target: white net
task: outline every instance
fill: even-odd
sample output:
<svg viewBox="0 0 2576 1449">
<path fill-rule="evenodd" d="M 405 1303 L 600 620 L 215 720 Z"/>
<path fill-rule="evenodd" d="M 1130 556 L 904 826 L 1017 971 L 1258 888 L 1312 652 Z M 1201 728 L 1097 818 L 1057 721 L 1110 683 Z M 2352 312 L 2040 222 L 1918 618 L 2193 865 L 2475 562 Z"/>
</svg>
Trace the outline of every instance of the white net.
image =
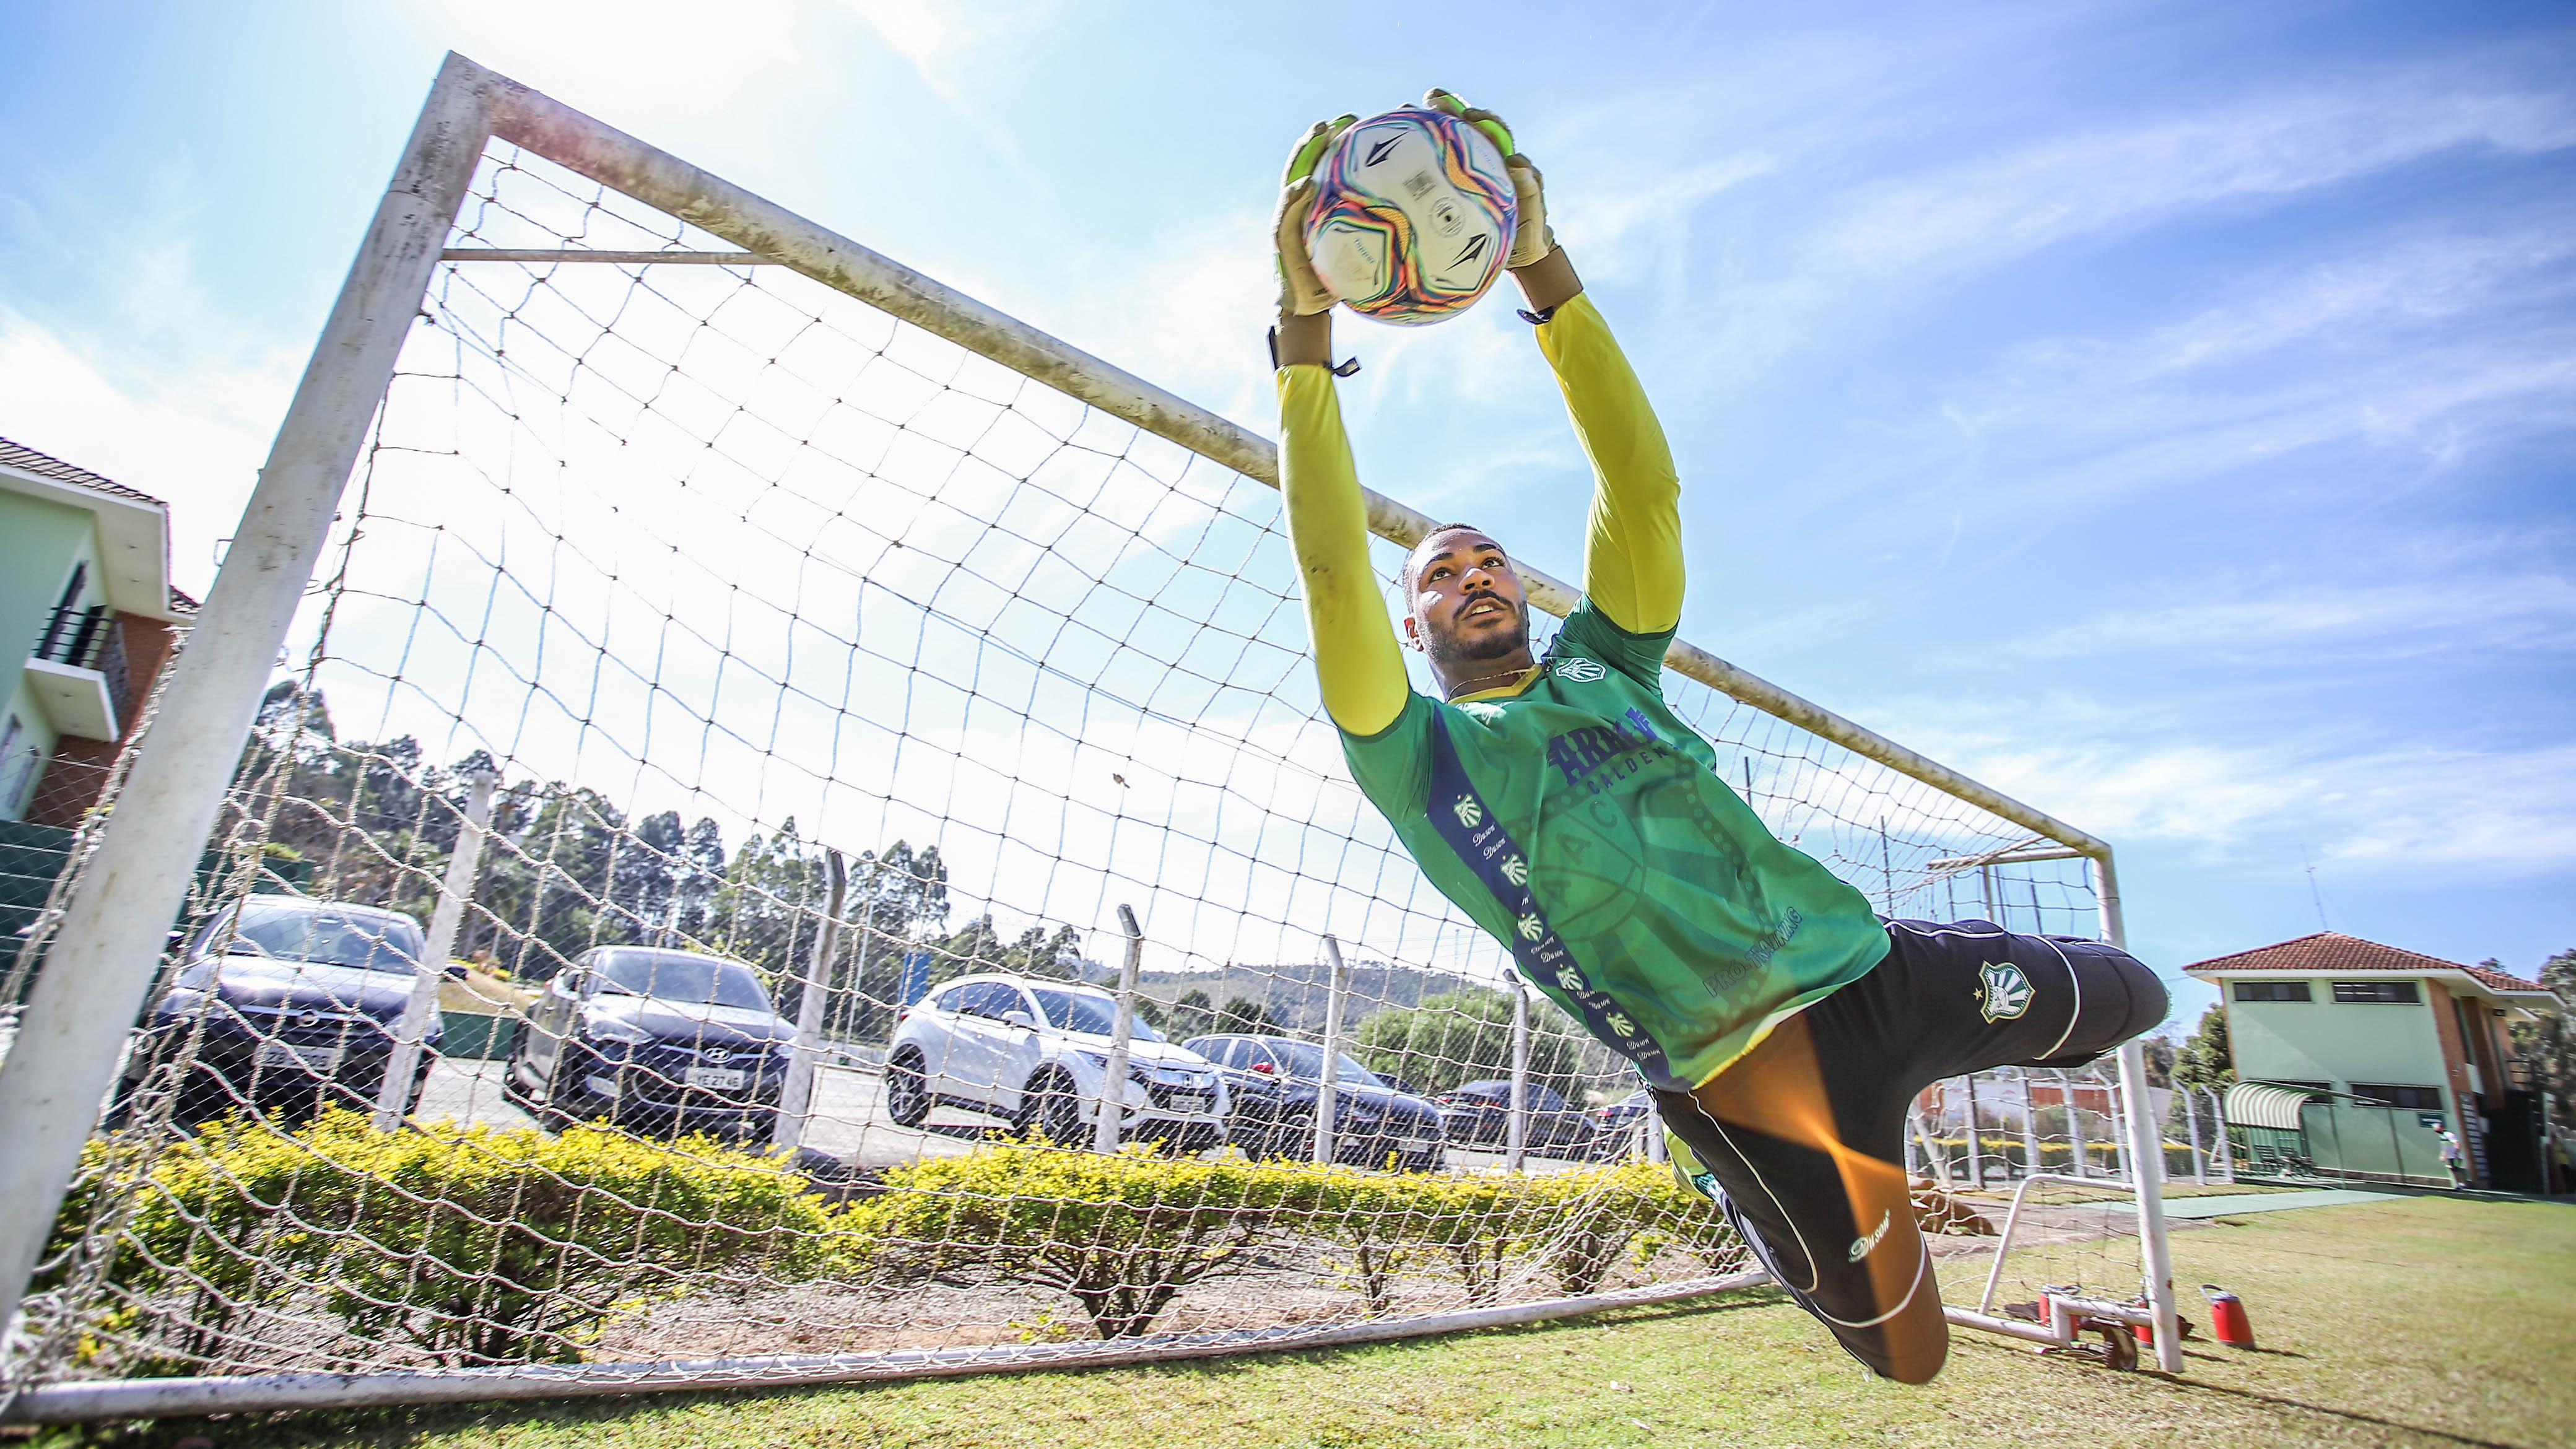
<svg viewBox="0 0 2576 1449">
<path fill-rule="evenodd" d="M 535 1363 L 756 1362 L 776 1353 L 976 1348 L 1006 1355 L 1055 1341 L 1292 1328 L 1701 1280 L 1746 1263 L 1707 1207 L 1670 1184 L 1633 1073 L 1510 977 L 1509 958 L 1434 892 L 1345 774 L 1315 692 L 1276 494 L 1259 484 L 778 266 L 453 261 L 437 271 L 293 646 L 227 802 L 221 847 L 41 1272 L 12 1380 Z M 2018 929 L 2092 935 L 2096 908 L 2082 860 L 1978 864 L 2031 842 L 2021 828 L 1675 675 L 1669 689 L 1770 825 L 1900 916 L 1984 915 Z M 499 145 L 484 159 L 452 247 L 708 252 L 723 242 Z M 416 1092 L 382 1091 L 417 958 L 441 972 Z M 1121 1012 L 1122 905 L 1141 923 L 1140 972 Z M 436 940 L 443 880 L 470 882 Z M 489 831 L 463 823 L 488 772 Z M 371 1125 L 380 1095 L 408 1124 Z"/>
</svg>

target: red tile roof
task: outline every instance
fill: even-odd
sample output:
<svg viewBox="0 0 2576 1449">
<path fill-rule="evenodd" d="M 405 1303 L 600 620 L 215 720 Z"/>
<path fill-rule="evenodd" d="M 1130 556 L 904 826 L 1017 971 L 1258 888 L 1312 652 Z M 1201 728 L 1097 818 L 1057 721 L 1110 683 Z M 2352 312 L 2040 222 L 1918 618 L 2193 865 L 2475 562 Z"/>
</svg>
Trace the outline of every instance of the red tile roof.
<svg viewBox="0 0 2576 1449">
<path fill-rule="evenodd" d="M 165 508 L 163 501 L 111 480 L 4 438 L 0 438 L 0 464 L 12 467 L 56 481 L 89 488 L 114 496 Z"/>
<path fill-rule="evenodd" d="M 2438 972 L 2462 972 L 2492 990 L 2506 992 L 2544 992 L 2544 986 L 2486 966 L 2456 963 L 2338 933 L 2322 932 L 2245 952 L 2186 965 L 2185 972 L 2258 971 L 2291 971 L 2331 974 L 2380 971 L 2419 974 Z"/>
</svg>

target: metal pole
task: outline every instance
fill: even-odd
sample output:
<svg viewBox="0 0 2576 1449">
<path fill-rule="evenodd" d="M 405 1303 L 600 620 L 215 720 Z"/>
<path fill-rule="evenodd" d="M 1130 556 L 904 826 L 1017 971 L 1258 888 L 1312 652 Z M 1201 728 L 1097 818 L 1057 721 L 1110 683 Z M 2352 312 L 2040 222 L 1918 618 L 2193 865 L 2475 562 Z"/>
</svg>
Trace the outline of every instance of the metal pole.
<svg viewBox="0 0 2576 1449">
<path fill-rule="evenodd" d="M 799 1147 L 810 1114 L 811 1099 L 829 979 L 836 954 L 847 887 L 846 861 L 839 849 L 828 849 L 826 859 L 828 878 L 827 907 L 800 991 L 796 1032 L 791 1049 L 790 1063 L 773 1120 L 772 1146 L 775 1151 L 792 1152 Z"/>
<path fill-rule="evenodd" d="M 2207 1168 L 2207 1155 L 2203 1148 L 2196 1102 L 2198 1092 L 2190 1086 L 2183 1086 L 2180 1091 L 2186 1117 L 2187 1131 L 2191 1141 L 2195 1185 L 2206 1185 L 2208 1181 Z"/>
<path fill-rule="evenodd" d="M 1131 1044 L 1135 1001 L 1143 944 L 1142 932 L 1130 905 L 1121 903 L 1116 910 L 1128 941 L 1116 992 L 1110 1048 L 1104 1070 L 1094 1129 L 1094 1150 L 1105 1154 L 1117 1151 Z"/>
<path fill-rule="evenodd" d="M 1508 1171 L 1518 1172 L 1523 1169 L 1527 1142 L 1527 1084 L 1529 1049 L 1529 1014 L 1527 989 L 1516 980 L 1514 986 L 1511 1038 L 1511 1059 L 1505 1166 Z"/>
<path fill-rule="evenodd" d="M 1341 1047 L 1343 1014 L 1347 988 L 1347 970 L 1336 938 L 1328 933 L 1321 938 L 1329 960 L 1328 991 L 1322 1049 L 1322 1061 L 1312 1143 L 1312 1161 L 1330 1166 L 1336 1159 L 1336 1130 L 1338 1118 L 1337 1070 Z"/>
<path fill-rule="evenodd" d="M 153 978 L 286 634 L 328 535 L 340 499 L 488 135 L 493 101 L 479 68 L 451 55 L 428 98 L 304 373 L 209 596 L 173 669 L 117 804 L 83 870 L 0 1077 L 0 1327 L 10 1324 L 119 1061 L 119 1049 Z"/>
<path fill-rule="evenodd" d="M 2118 1049 L 2118 1071 L 2131 1107 L 2127 1123 L 2136 1196 L 2146 1294 L 2154 1316 L 2155 1347 L 2158 1365 L 2166 1373 L 2180 1373 L 2185 1366 L 2179 1338 L 2170 1249 L 2163 1209 L 2163 1167 L 2160 1137 L 2150 1109 L 2143 1044 L 2133 1038 Z M 2104 941 L 2125 950 L 2125 929 L 2116 871 L 2107 845 L 2091 863 Z"/>
<path fill-rule="evenodd" d="M 1981 1189 L 1985 1186 L 1985 1177 L 1978 1126 L 1978 1105 L 1975 1087 L 1975 1075 L 1971 1073 L 1962 1075 L 1965 1103 L 1968 1176 L 1973 1187 Z"/>
<path fill-rule="evenodd" d="M 2231 1185 L 2236 1181 L 2235 1167 L 2232 1154 L 2232 1142 L 2228 1136 L 2222 1095 L 2214 1087 L 2207 1088 L 2212 1104 L 2211 1116 L 2213 1141 L 2222 1182 Z"/>
<path fill-rule="evenodd" d="M 473 774 L 459 832 L 433 913 L 422 960 L 416 962 L 412 990 L 396 1029 L 395 1039 L 377 1095 L 373 1125 L 387 1132 L 398 1126 L 409 1107 L 411 1084 L 430 1024 L 437 1020 L 439 990 L 477 877 L 488 834 L 488 823 L 497 776 L 485 769 Z"/>
<path fill-rule="evenodd" d="M 1650 1094 L 1647 1099 L 1643 1130 L 1645 1134 L 1644 1153 L 1647 1160 L 1657 1164 L 1663 1164 L 1670 1160 L 1659 1109 L 1655 1098 Z"/>
<path fill-rule="evenodd" d="M 2057 1068 L 2057 1072 L 2066 1114 L 2074 1161 L 2073 1168 L 2075 1176 L 2080 1179 L 2090 1177 L 2089 1145 L 2079 1112 L 2073 1080 L 2067 1068 Z"/>
<path fill-rule="evenodd" d="M 1934 1175 L 1945 1192 L 1951 1189 L 1953 1185 L 1946 1154 L 1939 1149 L 1935 1140 L 1926 1130 L 1918 1107 L 1909 1107 L 1908 1120 L 1925 1156 L 1929 1161 Z"/>
<path fill-rule="evenodd" d="M 2116 1160 L 2120 1177 L 2134 1183 L 2136 1167 L 2128 1128 L 2134 1104 L 2129 1100 L 2126 1081 L 2108 1083 L 2111 1108 L 2111 1123 Z"/>
<path fill-rule="evenodd" d="M 2034 1177 L 2045 1171 L 2036 1126 L 2029 1068 L 2019 1068 L 2022 1091 L 2022 1122 L 2025 1151 L 2025 1177 Z"/>
</svg>

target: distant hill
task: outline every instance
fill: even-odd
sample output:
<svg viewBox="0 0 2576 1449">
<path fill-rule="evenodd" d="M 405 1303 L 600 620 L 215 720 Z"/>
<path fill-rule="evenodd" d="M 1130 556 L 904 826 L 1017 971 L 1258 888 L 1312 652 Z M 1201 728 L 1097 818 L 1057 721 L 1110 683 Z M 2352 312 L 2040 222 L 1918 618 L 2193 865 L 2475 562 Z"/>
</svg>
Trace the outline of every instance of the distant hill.
<svg viewBox="0 0 2576 1449">
<path fill-rule="evenodd" d="M 1292 1032 L 1319 1035 L 1324 1025 L 1330 964 L 1320 963 L 1232 964 L 1215 971 L 1139 973 L 1139 992 L 1166 1008 L 1191 989 L 1202 991 L 1216 1007 L 1236 997 L 1259 1003 Z M 1493 982 L 1473 982 L 1457 975 L 1379 961 L 1349 962 L 1349 998 L 1344 1009 L 1347 1030 L 1370 1013 L 1388 1007 L 1416 1008 L 1425 996 L 1473 985 L 1493 987 Z"/>
</svg>

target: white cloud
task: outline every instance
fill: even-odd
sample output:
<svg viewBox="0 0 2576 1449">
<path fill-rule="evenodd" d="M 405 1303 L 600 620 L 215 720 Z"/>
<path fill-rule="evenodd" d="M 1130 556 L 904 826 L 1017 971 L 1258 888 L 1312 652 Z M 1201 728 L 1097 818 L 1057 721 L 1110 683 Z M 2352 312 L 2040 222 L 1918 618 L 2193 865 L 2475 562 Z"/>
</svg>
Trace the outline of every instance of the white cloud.
<svg viewBox="0 0 2576 1449">
<path fill-rule="evenodd" d="M 1915 274 L 1989 266 L 2075 237 L 2130 232 L 2232 200 L 2280 195 L 2333 184 L 2454 148 L 2479 146 L 2524 155 L 2576 145 L 2576 113 L 2563 93 L 2454 90 L 2445 77 L 2399 76 L 2386 83 L 2263 98 L 2231 107 L 2119 127 L 2099 128 L 1927 175 L 1868 184 L 1845 198 L 1825 227 L 1822 245 L 1865 272 Z"/>
<path fill-rule="evenodd" d="M 2433 649 L 2561 649 L 2576 645 L 2576 581 L 2555 574 L 2529 573 L 2351 585 L 2309 582 L 2270 596 L 2206 600 L 2159 610 L 2125 610 L 2096 617 L 2023 640 L 2014 651 L 2037 657 L 2072 657 L 2120 651 L 2179 650 L 2237 656 L 2284 648 L 2307 650 L 2338 644 L 2358 647 L 2383 660 Z"/>
<path fill-rule="evenodd" d="M 171 506 L 172 581 L 200 597 L 212 578 L 215 541 L 232 533 L 293 386 L 296 365 L 280 354 L 227 367 L 213 364 L 111 370 L 58 334 L 0 305 L 0 434 L 161 499 Z"/>
<path fill-rule="evenodd" d="M 1960 707 L 1954 703 L 1916 702 L 1889 712 L 1910 721 L 1902 737 L 1978 780 L 2116 843 L 2143 838 L 2196 845 L 2216 865 L 2286 841 L 2302 841 L 2347 866 L 2347 877 L 2427 881 L 2437 877 L 2518 880 L 2576 868 L 2576 746 L 2552 744 L 2484 749 L 2414 739 L 2363 745 L 2326 727 L 2250 742 L 2217 742 L 2194 721 L 2165 727 L 2091 700 L 2060 698 Z"/>
</svg>

